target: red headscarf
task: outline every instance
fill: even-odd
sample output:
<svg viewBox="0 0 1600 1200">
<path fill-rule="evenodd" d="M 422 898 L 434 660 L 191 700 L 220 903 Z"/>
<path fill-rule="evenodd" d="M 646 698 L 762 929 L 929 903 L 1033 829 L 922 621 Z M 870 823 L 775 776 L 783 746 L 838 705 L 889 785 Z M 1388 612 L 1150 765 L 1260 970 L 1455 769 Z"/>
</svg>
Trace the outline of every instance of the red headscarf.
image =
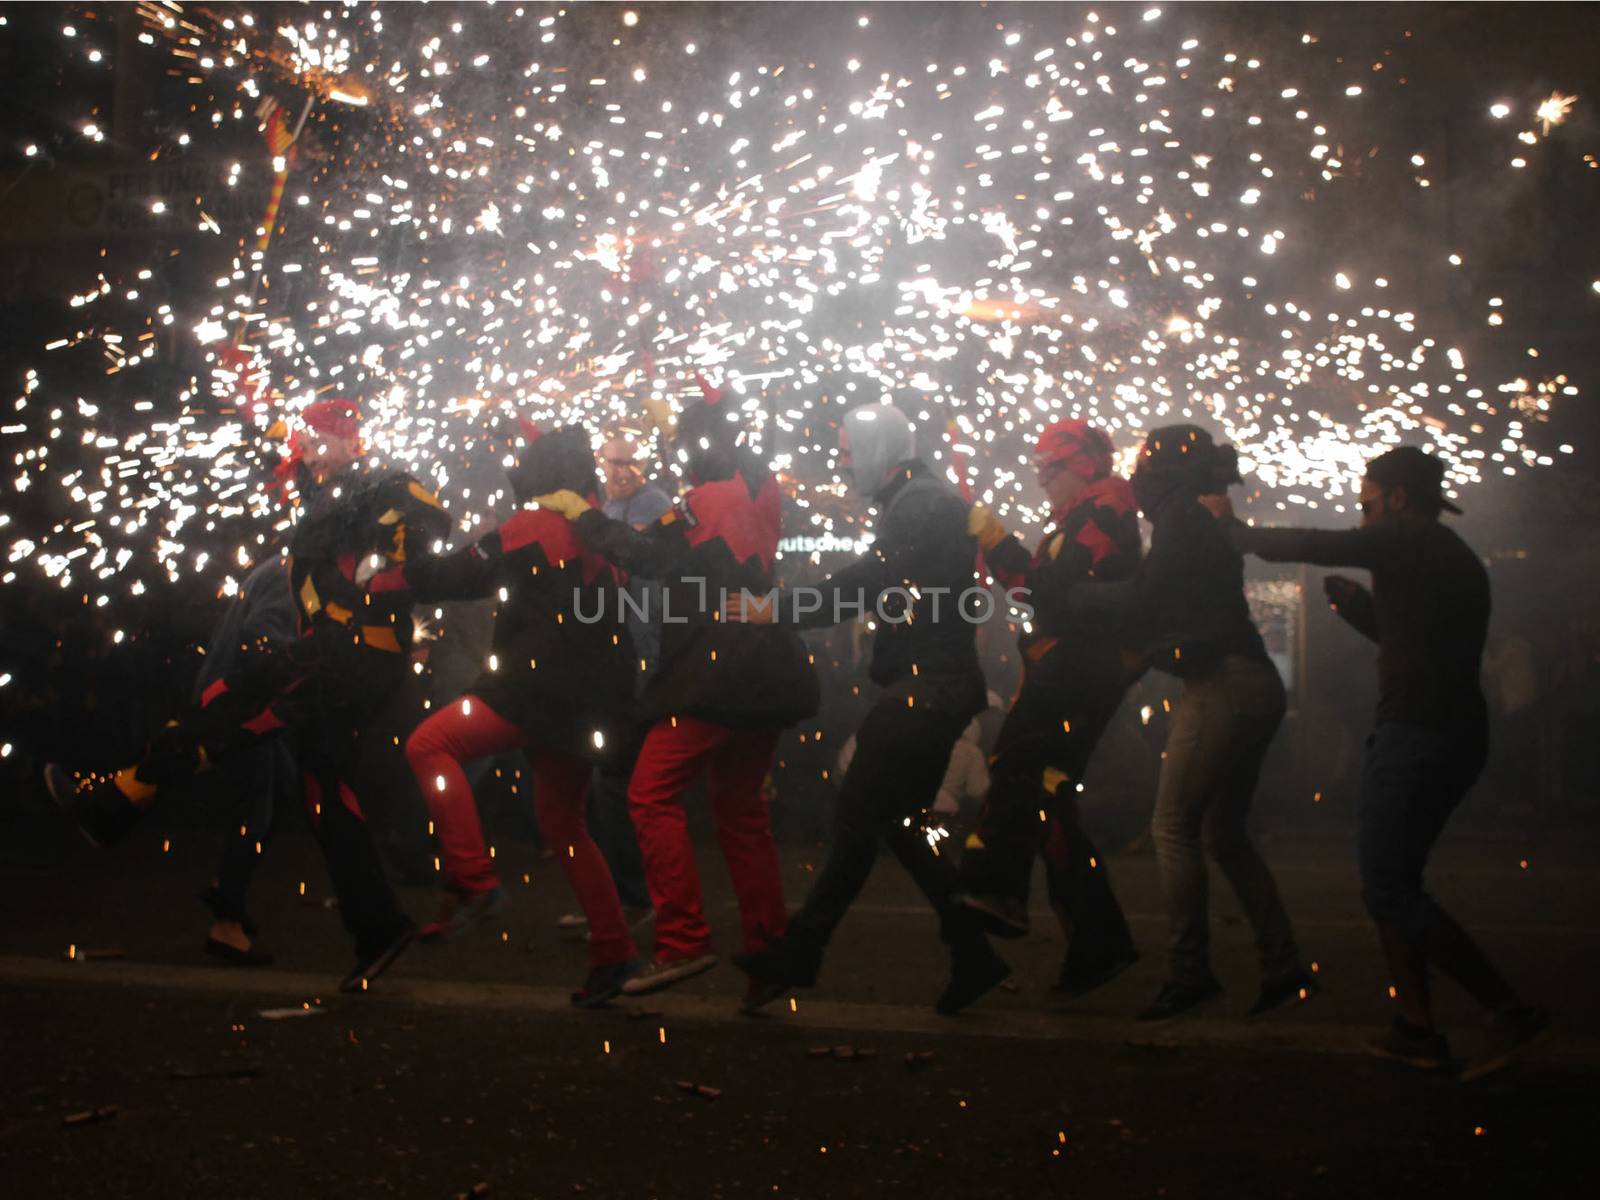
<svg viewBox="0 0 1600 1200">
<path fill-rule="evenodd" d="M 1063 419 L 1046 428 L 1036 443 L 1034 457 L 1037 464 L 1063 463 L 1066 469 L 1086 480 L 1093 481 L 1109 475 L 1112 469 L 1113 447 L 1109 436 L 1101 429 L 1084 420 Z"/>
<path fill-rule="evenodd" d="M 281 488 L 286 488 L 315 442 L 314 434 L 330 439 L 359 440 L 362 417 L 359 407 L 352 401 L 339 398 L 328 398 L 312 404 L 300 413 L 301 426 L 293 431 L 288 440 L 289 453 L 274 470 Z"/>
</svg>

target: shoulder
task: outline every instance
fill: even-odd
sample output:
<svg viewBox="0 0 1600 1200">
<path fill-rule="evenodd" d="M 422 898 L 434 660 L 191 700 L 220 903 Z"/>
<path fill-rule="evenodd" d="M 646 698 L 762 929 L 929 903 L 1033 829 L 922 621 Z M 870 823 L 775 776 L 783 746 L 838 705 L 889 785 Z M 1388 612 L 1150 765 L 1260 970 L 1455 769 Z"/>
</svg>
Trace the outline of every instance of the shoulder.
<svg viewBox="0 0 1600 1200">
<path fill-rule="evenodd" d="M 541 508 L 519 508 L 496 530 L 502 549 L 509 552 L 530 545 L 563 546 L 575 539 L 570 523 L 557 513 Z"/>
</svg>

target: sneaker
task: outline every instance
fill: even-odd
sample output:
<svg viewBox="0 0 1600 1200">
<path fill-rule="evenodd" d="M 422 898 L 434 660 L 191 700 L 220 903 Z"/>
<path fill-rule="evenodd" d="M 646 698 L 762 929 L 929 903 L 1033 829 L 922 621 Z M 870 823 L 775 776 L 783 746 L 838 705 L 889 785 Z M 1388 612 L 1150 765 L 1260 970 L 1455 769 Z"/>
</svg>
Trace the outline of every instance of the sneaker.
<svg viewBox="0 0 1600 1200">
<path fill-rule="evenodd" d="M 622 984 L 621 991 L 627 995 L 642 995 L 661 990 L 708 971 L 717 964 L 717 959 L 714 954 L 707 953 L 682 958 L 670 959 L 655 958 Z"/>
<path fill-rule="evenodd" d="M 419 938 L 425 945 L 456 940 L 478 923 L 502 911 L 506 899 L 504 889 L 497 885 L 488 891 L 466 896 L 449 889 L 443 897 L 438 916 L 418 931 Z"/>
<path fill-rule="evenodd" d="M 564 932 L 574 932 L 580 930 L 586 930 L 588 926 L 588 917 L 581 913 L 567 913 L 558 917 L 556 924 L 557 929 Z"/>
<path fill-rule="evenodd" d="M 1005 938 L 1020 938 L 1026 936 L 1030 929 L 1029 918 L 1024 904 L 1012 898 L 994 895 L 972 894 L 961 894 L 954 899 L 977 916 L 984 931 L 994 936 Z"/>
<path fill-rule="evenodd" d="M 1488 1024 L 1483 1052 L 1464 1067 L 1460 1075 L 1461 1082 L 1471 1082 L 1505 1068 L 1516 1056 L 1542 1039 L 1550 1030 L 1551 1020 L 1549 1012 L 1543 1008 L 1520 1006 L 1495 1014 Z"/>
<path fill-rule="evenodd" d="M 936 1004 L 936 1012 L 942 1015 L 957 1015 L 1011 975 L 1011 968 L 984 941 L 979 948 L 953 952 L 951 976 Z"/>
<path fill-rule="evenodd" d="M 407 918 L 402 918 L 402 924 L 397 934 L 379 951 L 366 959 L 359 957 L 353 969 L 341 980 L 339 987 L 342 993 L 359 993 L 366 990 L 367 985 L 387 971 L 408 947 L 418 931 L 416 924 Z"/>
<path fill-rule="evenodd" d="M 1080 997 L 1105 985 L 1131 967 L 1139 958 L 1137 950 L 1130 946 L 1111 954 L 1074 959 L 1070 953 L 1064 962 L 1056 983 L 1051 990 L 1055 995 L 1072 998 Z"/>
<path fill-rule="evenodd" d="M 638 960 L 631 959 L 623 962 L 592 968 L 589 973 L 582 988 L 570 994 L 570 1002 L 574 1007 L 582 1009 L 597 1009 L 609 1006 L 611 1001 L 621 994 L 626 981 L 641 968 Z"/>
<path fill-rule="evenodd" d="M 1163 985 L 1152 1003 L 1135 1018 L 1142 1022 L 1164 1021 L 1193 1010 L 1211 1001 L 1221 993 L 1221 985 L 1209 972 L 1204 978 L 1193 982 L 1170 981 Z"/>
<path fill-rule="evenodd" d="M 789 937 L 779 937 L 757 952 L 737 952 L 732 957 L 732 962 L 755 982 L 780 987 L 786 991 L 793 988 L 810 988 L 815 986 L 821 962 L 820 951 L 800 943 Z"/>
<path fill-rule="evenodd" d="M 1367 1041 L 1363 1046 L 1369 1054 L 1424 1070 L 1442 1070 L 1451 1063 L 1448 1041 L 1436 1030 L 1419 1028 L 1396 1016 L 1388 1030 Z"/>
<path fill-rule="evenodd" d="M 137 823 L 143 811 L 124 795 L 109 775 L 74 776 L 56 763 L 44 766 L 44 781 L 51 798 L 75 824 L 84 838 L 97 849 L 104 849 L 121 841 Z"/>
<path fill-rule="evenodd" d="M 1259 1016 L 1283 1007 L 1305 1002 L 1320 993 L 1320 987 L 1312 973 L 1303 967 L 1296 967 L 1292 971 L 1264 981 L 1256 1000 L 1245 1014 L 1250 1017 Z"/>
</svg>

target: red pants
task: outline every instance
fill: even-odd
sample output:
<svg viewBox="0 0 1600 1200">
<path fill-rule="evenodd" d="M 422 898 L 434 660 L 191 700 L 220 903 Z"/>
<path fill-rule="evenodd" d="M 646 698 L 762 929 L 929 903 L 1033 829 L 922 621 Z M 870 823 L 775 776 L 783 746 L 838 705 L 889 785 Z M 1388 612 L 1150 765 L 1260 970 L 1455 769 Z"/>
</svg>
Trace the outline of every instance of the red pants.
<svg viewBox="0 0 1600 1200">
<path fill-rule="evenodd" d="M 432 815 L 446 879 L 466 894 L 481 894 L 499 884 L 484 842 L 476 802 L 461 764 L 529 745 L 525 732 L 496 713 L 478 697 L 468 694 L 430 716 L 413 731 L 406 743 L 406 754 Z M 545 842 L 558 857 L 588 921 L 591 967 L 604 966 L 633 959 L 636 953 L 612 877 L 586 826 L 586 801 L 593 767 L 582 758 L 539 747 L 528 754 L 533 773 L 535 813 Z"/>
<path fill-rule="evenodd" d="M 629 800 L 656 912 L 656 956 L 667 961 L 710 953 L 710 939 L 681 796 L 688 784 L 704 769 L 710 808 L 740 908 L 744 950 L 755 952 L 783 933 L 787 919 L 778 858 L 762 787 L 778 739 L 776 730 L 740 731 L 692 718 L 679 717 L 655 723 L 646 737 L 629 784 Z"/>
</svg>

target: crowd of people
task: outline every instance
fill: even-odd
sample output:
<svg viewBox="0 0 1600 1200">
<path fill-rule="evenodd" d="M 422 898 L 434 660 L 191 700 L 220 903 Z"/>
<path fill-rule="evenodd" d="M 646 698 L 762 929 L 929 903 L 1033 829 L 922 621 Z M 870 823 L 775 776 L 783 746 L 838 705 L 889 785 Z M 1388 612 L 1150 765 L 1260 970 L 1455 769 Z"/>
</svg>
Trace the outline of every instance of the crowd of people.
<svg viewBox="0 0 1600 1200">
<path fill-rule="evenodd" d="M 1327 597 L 1339 616 L 1378 645 L 1378 706 L 1361 767 L 1357 842 L 1362 891 L 1393 984 L 1396 1012 L 1372 1052 L 1425 1069 L 1451 1062 L 1430 1003 L 1430 972 L 1444 973 L 1484 1007 L 1488 1032 L 1469 1073 L 1493 1071 L 1546 1030 L 1549 1014 L 1523 1000 L 1422 884 L 1428 852 L 1486 762 L 1487 708 L 1479 677 L 1489 615 L 1489 580 L 1478 558 L 1445 523 L 1444 465 L 1415 447 L 1395 448 L 1367 464 L 1356 529 L 1257 528 L 1234 516 L 1227 490 L 1241 481 L 1234 451 L 1191 424 L 1152 430 L 1124 479 L 1106 431 L 1077 418 L 1050 424 L 1033 450 L 1050 517 L 1032 549 L 918 455 L 913 422 L 891 403 L 862 405 L 843 419 L 837 460 L 876 519 L 870 549 L 813 587 L 773 586 L 784 505 L 777 479 L 752 447 L 739 409 L 707 385 L 670 436 L 686 489 L 675 498 L 647 478 L 641 448 L 626 435 L 603 439 L 598 468 L 587 428 L 523 426 L 508 477 L 516 508 L 491 531 L 452 549 L 450 515 L 415 478 L 361 471 L 360 413 L 352 403 L 324 400 L 306 412 L 283 468 L 286 499 L 297 511 L 286 546 L 254 567 L 211 641 L 192 705 L 121 771 L 45 770 L 49 792 L 96 845 L 118 842 L 167 788 L 213 767 L 250 798 L 240 840 L 258 842 L 298 775 L 355 955 L 342 989 L 364 991 L 413 943 L 459 938 L 506 904 L 471 787 L 473 765 L 511 752 L 526 756 L 538 824 L 582 910 L 563 921 L 588 931 L 589 969 L 571 1001 L 584 1008 L 673 986 L 716 966 L 683 796 L 700 779 L 738 903 L 745 1012 L 818 984 L 827 947 L 887 845 L 927 899 L 950 957 L 937 1009 L 953 1015 L 977 1002 L 1011 972 L 992 942 L 1029 932 L 1028 887 L 1037 855 L 1067 943 L 1058 990 L 1079 997 L 1111 981 L 1139 957 L 1104 858 L 1077 811 L 1081 779 L 1128 690 L 1149 670 L 1179 681 L 1149 823 L 1167 912 L 1166 981 L 1137 1018 L 1161 1022 L 1201 1009 L 1222 990 L 1209 965 L 1208 859 L 1234 890 L 1260 951 L 1255 1016 L 1314 999 L 1319 987 L 1248 821 L 1263 760 L 1285 715 L 1285 690 L 1245 600 L 1244 556 L 1370 571 L 1371 586 L 1329 575 Z M 409 670 L 415 609 L 494 596 L 499 602 L 483 666 L 403 738 L 403 752 L 433 820 L 445 889 L 437 915 L 419 928 L 397 905 L 351 776 L 360 735 Z M 765 785 L 781 731 L 817 713 L 819 682 L 802 632 L 854 620 L 870 629 L 872 694 L 856 729 L 824 861 L 797 911 L 786 903 Z M 956 855 L 927 829 L 989 697 L 977 639 L 1006 604 L 1020 622 L 1021 680 L 986 763 L 959 773 L 985 780 L 981 814 Z M 214 917 L 206 953 L 235 966 L 261 963 L 243 901 L 255 857 L 230 846 L 207 897 Z"/>
</svg>

